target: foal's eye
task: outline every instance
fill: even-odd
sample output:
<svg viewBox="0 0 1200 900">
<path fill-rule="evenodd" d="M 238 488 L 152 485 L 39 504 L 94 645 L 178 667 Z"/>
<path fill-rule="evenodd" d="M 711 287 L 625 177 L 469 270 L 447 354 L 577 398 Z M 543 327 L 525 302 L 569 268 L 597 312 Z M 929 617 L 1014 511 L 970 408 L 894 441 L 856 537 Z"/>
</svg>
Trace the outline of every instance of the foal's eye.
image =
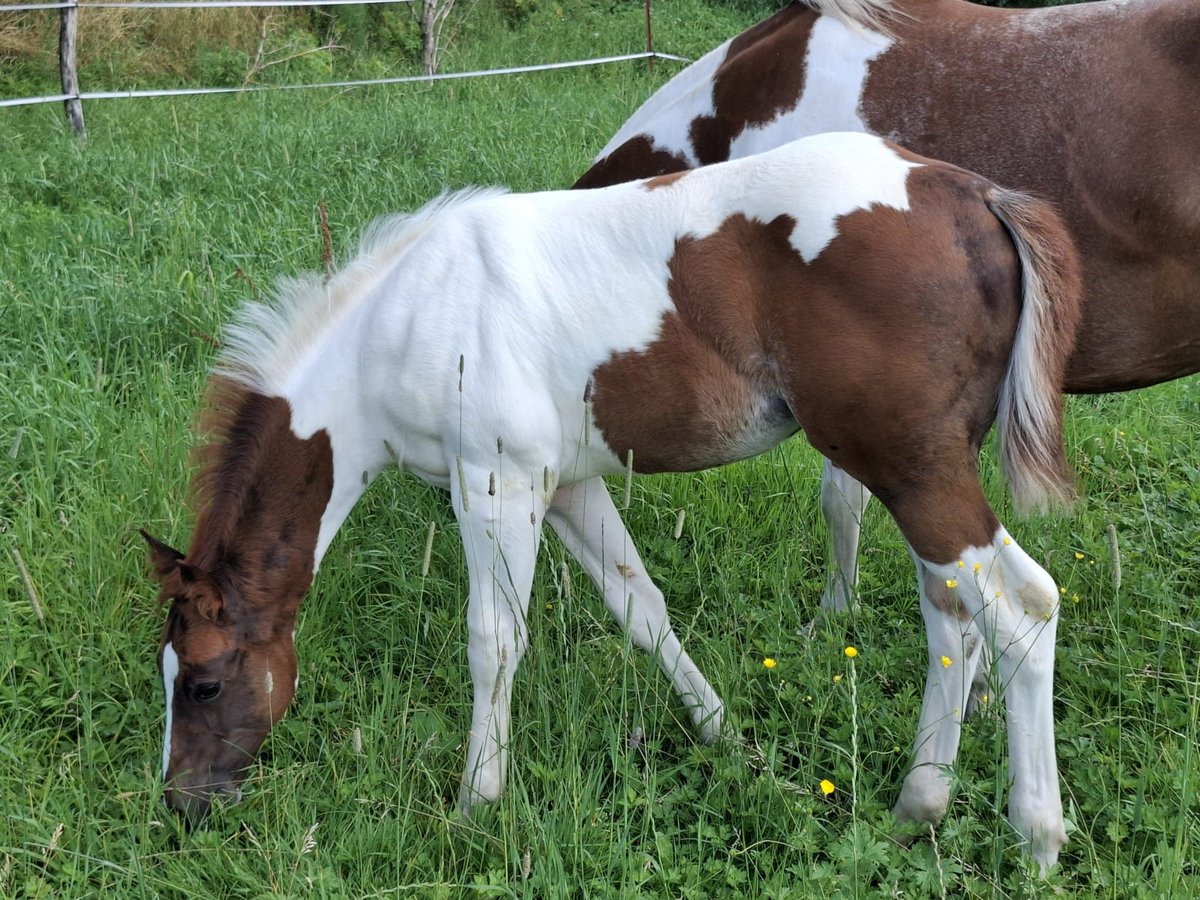
<svg viewBox="0 0 1200 900">
<path fill-rule="evenodd" d="M 221 693 L 221 682 L 209 682 L 207 683 L 201 683 L 195 686 L 192 693 L 194 700 L 198 702 L 208 702 L 214 700 Z"/>
</svg>

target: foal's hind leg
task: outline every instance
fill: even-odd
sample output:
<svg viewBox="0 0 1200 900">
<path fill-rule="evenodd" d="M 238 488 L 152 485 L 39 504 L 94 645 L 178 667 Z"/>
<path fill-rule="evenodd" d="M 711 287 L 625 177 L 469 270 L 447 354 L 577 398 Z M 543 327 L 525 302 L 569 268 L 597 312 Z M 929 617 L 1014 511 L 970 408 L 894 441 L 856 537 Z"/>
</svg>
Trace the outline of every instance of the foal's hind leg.
<svg viewBox="0 0 1200 900">
<path fill-rule="evenodd" d="M 596 477 L 558 490 L 547 513 L 547 520 L 563 541 L 569 551 L 583 566 L 602 593 L 606 607 L 639 648 L 654 655 L 687 707 L 702 738 L 710 742 L 720 737 L 723 709 L 721 700 L 684 650 L 670 623 L 663 595 L 651 579 L 602 479 Z"/>
<path fill-rule="evenodd" d="M 951 607 L 951 615 L 964 621 L 979 621 L 983 637 L 993 651 L 1007 710 L 1009 765 L 1012 778 L 1008 815 L 1015 829 L 1027 841 L 1030 853 L 1044 870 L 1053 865 L 1066 838 L 1059 790 L 1053 732 L 1052 679 L 1059 594 L 1051 577 L 1022 550 L 992 515 L 975 479 L 958 478 L 908 488 L 888 504 L 928 575 L 954 593 L 962 608 Z M 906 779 L 898 815 L 917 804 L 924 789 L 940 789 L 918 765 Z M 944 712 L 946 698 L 934 696 L 941 708 L 922 715 L 922 726 L 932 725 L 938 711 Z M 951 530 L 958 522 L 958 531 L 972 536 L 955 540 Z M 954 641 L 954 630 L 940 640 Z M 982 536 L 991 521 L 992 536 Z M 936 641 L 930 638 L 931 655 Z"/>
<path fill-rule="evenodd" d="M 952 588 L 925 566 L 909 547 L 918 575 L 921 611 L 925 624 L 928 652 L 927 680 L 921 710 L 911 768 L 906 778 L 894 812 L 900 822 L 938 823 L 944 815 L 949 802 L 951 768 L 957 755 L 962 723 L 971 692 L 973 675 L 980 660 L 983 643 L 974 619 L 959 597 L 957 588 Z M 967 576 L 959 568 L 959 579 Z"/>
</svg>

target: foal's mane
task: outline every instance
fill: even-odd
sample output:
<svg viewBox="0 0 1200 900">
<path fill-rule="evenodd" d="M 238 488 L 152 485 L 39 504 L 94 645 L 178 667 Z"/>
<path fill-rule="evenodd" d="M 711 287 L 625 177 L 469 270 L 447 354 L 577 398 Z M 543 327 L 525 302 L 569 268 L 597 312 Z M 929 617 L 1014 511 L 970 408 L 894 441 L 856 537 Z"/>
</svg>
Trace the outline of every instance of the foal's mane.
<svg viewBox="0 0 1200 900">
<path fill-rule="evenodd" d="M 248 493 L 264 465 L 270 465 L 268 442 L 275 428 L 290 426 L 290 409 L 282 397 L 288 376 L 322 335 L 358 303 L 390 268 L 392 263 L 426 232 L 438 215 L 507 192 L 502 188 L 473 188 L 444 193 L 414 212 L 380 217 L 364 230 L 356 256 L 331 278 L 311 273 L 279 280 L 270 301 L 248 303 L 238 312 L 223 334 L 224 345 L 210 376 L 197 429 L 203 437 L 195 453 L 197 467 L 190 491 L 196 524 L 188 560 L 204 569 L 214 564 L 221 545 L 237 525 Z"/>
<path fill-rule="evenodd" d="M 475 202 L 508 192 L 503 188 L 471 187 L 441 195 L 414 212 L 381 216 L 364 230 L 357 255 L 330 279 L 315 272 L 278 279 L 271 300 L 245 304 L 223 334 L 225 346 L 214 367 L 214 374 L 269 395 L 280 395 L 290 373 L 315 342 L 363 298 L 404 251 L 419 239 L 439 216 Z"/>
</svg>

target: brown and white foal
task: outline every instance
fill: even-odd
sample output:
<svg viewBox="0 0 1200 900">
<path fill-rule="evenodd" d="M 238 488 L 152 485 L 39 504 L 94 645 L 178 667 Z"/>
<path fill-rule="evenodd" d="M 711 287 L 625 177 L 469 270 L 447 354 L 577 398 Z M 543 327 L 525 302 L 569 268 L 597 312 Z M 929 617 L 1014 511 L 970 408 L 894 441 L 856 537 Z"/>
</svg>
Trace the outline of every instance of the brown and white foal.
<svg viewBox="0 0 1200 900">
<path fill-rule="evenodd" d="M 692 471 L 753 456 L 801 429 L 814 447 L 868 485 L 887 505 L 906 537 L 925 584 L 923 602 L 941 612 L 931 645 L 964 662 L 981 652 L 966 623 L 973 622 L 999 651 L 1009 713 L 1012 821 L 1042 866 L 1052 864 L 1065 837 L 1055 763 L 1051 687 L 1058 594 L 1054 582 L 1001 527 L 980 490 L 976 458 L 985 433 L 998 418 L 1002 461 L 1017 499 L 1036 505 L 1071 492 L 1061 445 L 1060 386 L 1081 302 L 1074 250 L 1051 209 L 951 166 L 925 160 L 864 134 L 833 134 L 801 141 L 754 158 L 600 191 L 529 194 L 463 192 L 374 227 L 354 262 L 327 283 L 315 277 L 284 284 L 274 305 L 250 305 L 230 333 L 216 377 L 223 401 L 187 555 L 152 540 L 152 558 L 171 606 L 159 653 L 169 711 L 163 761 L 169 803 L 197 818 L 217 795 L 234 795 L 262 741 L 292 699 L 296 669 L 293 630 L 301 599 L 337 529 L 376 473 L 395 463 L 450 491 L 469 571 L 468 650 L 475 696 L 461 800 L 464 807 L 497 798 L 505 783 L 513 677 L 526 647 L 526 612 L 543 523 L 549 522 L 597 584 L 610 611 L 645 651 L 655 653 L 706 740 L 721 734 L 722 702 L 676 639 L 663 601 L 627 534 L 600 476 L 626 472 Z M 926 691 L 916 766 L 904 783 L 905 808 L 924 816 L 943 810 L 949 792 L 940 763 L 955 758 L 963 687 L 949 674 Z"/>
</svg>

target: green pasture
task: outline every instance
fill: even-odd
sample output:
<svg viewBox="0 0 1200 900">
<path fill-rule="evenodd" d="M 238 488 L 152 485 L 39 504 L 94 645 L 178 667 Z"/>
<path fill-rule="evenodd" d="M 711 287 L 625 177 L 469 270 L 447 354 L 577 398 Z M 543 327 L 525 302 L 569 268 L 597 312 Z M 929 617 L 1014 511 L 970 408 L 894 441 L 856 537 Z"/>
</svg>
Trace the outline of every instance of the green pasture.
<svg viewBox="0 0 1200 900">
<path fill-rule="evenodd" d="M 1027 867 L 1005 818 L 1007 769 L 1002 710 L 993 702 L 966 728 L 952 808 L 936 836 L 903 849 L 891 841 L 890 810 L 908 761 L 924 680 L 925 646 L 911 570 L 896 528 L 875 508 L 866 522 L 862 608 L 848 618 L 818 615 L 827 546 L 817 506 L 819 458 L 800 441 L 724 471 L 635 481 L 627 521 L 667 598 L 683 642 L 723 696 L 740 741 L 701 746 L 664 677 L 613 626 L 580 569 L 548 538 L 530 609 L 531 647 L 516 681 L 509 793 L 469 821 L 454 811 L 471 705 L 463 622 L 466 582 L 453 516 L 443 495 L 408 476 L 389 472 L 371 489 L 331 548 L 301 613 L 301 690 L 251 774 L 245 800 L 190 833 L 161 805 L 162 688 L 154 660 L 162 621 L 138 528 L 187 544 L 190 423 L 222 327 L 238 305 L 269 290 L 275 276 L 321 266 L 317 205 L 325 203 L 338 257 L 352 254 L 360 230 L 377 214 L 415 207 L 445 188 L 499 182 L 521 190 L 568 186 L 632 109 L 677 68 L 661 61 L 650 75 L 643 64 L 414 86 L 90 103 L 86 145 L 68 136 L 59 108 L 0 109 L 0 898 L 563 897 L 1192 897 L 1200 893 L 1200 614 L 1200 382 L 1193 378 L 1138 393 L 1071 400 L 1067 439 L 1085 498 L 1069 516 L 1014 520 L 988 449 L 984 465 L 990 493 L 1013 534 L 1064 586 L 1056 688 L 1058 752 L 1071 838 L 1058 869 L 1043 882 Z M 640 50 L 640 3 L 570 12 L 543 3 L 518 30 L 480 13 L 443 60 L 449 70 Z M 753 5 L 676 0 L 655 3 L 657 45 L 693 58 L 758 17 Z M 437 526 L 428 575 L 420 575 L 429 523 Z"/>
</svg>

